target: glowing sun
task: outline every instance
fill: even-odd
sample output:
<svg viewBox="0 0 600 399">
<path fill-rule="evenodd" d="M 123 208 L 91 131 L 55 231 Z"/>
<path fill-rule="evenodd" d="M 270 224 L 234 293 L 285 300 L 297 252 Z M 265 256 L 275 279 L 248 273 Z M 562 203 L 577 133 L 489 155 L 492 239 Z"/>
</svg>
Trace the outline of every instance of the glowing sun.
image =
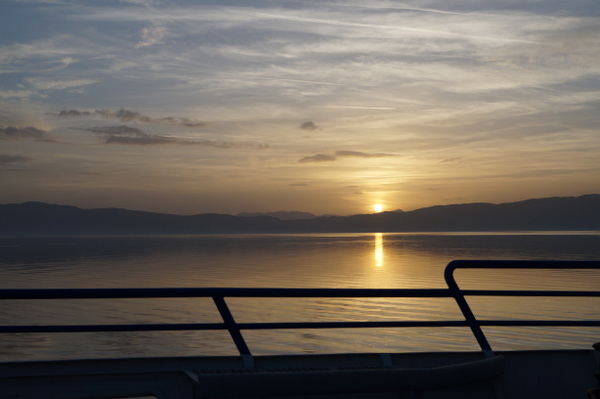
<svg viewBox="0 0 600 399">
<path fill-rule="evenodd" d="M 384 208 L 383 205 L 379 204 L 375 204 L 374 206 L 373 204 L 373 210 L 377 213 L 378 213 L 382 212 Z"/>
</svg>

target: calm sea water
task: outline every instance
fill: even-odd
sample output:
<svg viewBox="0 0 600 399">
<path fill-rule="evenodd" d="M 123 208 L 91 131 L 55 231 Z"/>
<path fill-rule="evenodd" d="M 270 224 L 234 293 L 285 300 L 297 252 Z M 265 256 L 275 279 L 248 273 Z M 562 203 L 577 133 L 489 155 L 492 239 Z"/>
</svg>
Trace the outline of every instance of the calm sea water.
<svg viewBox="0 0 600 399">
<path fill-rule="evenodd" d="M 0 288 L 217 287 L 381 288 L 445 288 L 442 274 L 444 266 L 453 259 L 503 259 L 600 260 L 600 232 L 549 232 L 509 234 L 383 234 L 249 235 L 117 237 L 0 238 Z M 182 355 L 230 355 L 237 354 L 228 336 L 220 332 L 133 332 L 129 333 L 43 334 L 5 334 L 0 337 L 0 360 L 57 359 L 103 357 Z M 326 330 L 251 332 L 245 334 L 253 354 L 423 351 L 428 350 L 477 350 L 477 345 L 467 330 L 458 328 Z M 212 303 L 203 299 L 110 300 L 0 301 L 0 324 L 28 324 L 214 322 L 220 321 Z M 454 303 L 446 299 L 318 299 L 250 299 L 229 300 L 233 312 L 238 321 L 407 320 L 453 320 L 461 318 Z M 600 271 L 497 272 L 459 271 L 457 275 L 460 285 L 469 288 L 551 288 L 596 290 L 600 285 Z M 514 299 L 482 298 L 471 302 L 477 315 L 482 317 L 565 318 L 599 318 L 600 301 L 593 299 Z M 485 330 L 494 349 L 587 348 L 599 338 L 600 330 L 576 328 L 528 329 L 497 328 Z"/>
</svg>

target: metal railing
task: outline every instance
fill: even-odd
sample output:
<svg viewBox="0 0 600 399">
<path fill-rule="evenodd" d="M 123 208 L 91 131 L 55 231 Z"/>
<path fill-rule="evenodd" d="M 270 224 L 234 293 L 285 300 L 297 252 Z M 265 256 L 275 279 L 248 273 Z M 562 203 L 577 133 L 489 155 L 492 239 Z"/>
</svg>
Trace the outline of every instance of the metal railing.
<svg viewBox="0 0 600 399">
<path fill-rule="evenodd" d="M 539 327 L 558 326 L 600 327 L 600 317 L 596 320 L 480 320 L 476 318 L 466 298 L 470 296 L 600 297 L 600 291 L 496 290 L 466 290 L 460 288 L 453 274 L 458 269 L 600 269 L 600 261 L 520 261 L 456 260 L 447 265 L 444 275 L 448 288 L 432 289 L 289 289 L 267 288 L 129 288 L 105 289 L 0 289 L 0 300 L 22 300 L 137 298 L 188 298 L 211 297 L 222 319 L 219 323 L 114 324 L 56 325 L 0 325 L 0 333 L 55 333 L 139 331 L 224 330 L 228 331 L 240 355 L 246 358 L 253 356 L 241 331 L 247 330 L 363 328 L 416 327 L 469 327 L 483 352 L 491 353 L 492 349 L 482 329 L 488 326 L 535 326 Z M 267 322 L 241 323 L 236 321 L 225 298 L 242 298 L 409 298 L 453 298 L 464 316 L 464 320 L 445 320 L 349 321 L 289 322 Z"/>
<path fill-rule="evenodd" d="M 590 291 L 566 290 L 465 290 L 460 288 L 454 277 L 454 272 L 458 269 L 544 269 L 548 270 L 583 269 L 600 269 L 600 261 L 526 261 L 504 260 L 457 260 L 449 263 L 444 272 L 444 278 L 465 319 L 483 352 L 491 352 L 492 348 L 481 328 L 482 326 L 557 327 L 563 326 L 576 327 L 595 327 L 600 326 L 600 310 L 597 320 L 480 320 L 475 317 L 467 301 L 465 296 L 530 297 L 600 297 L 600 290 Z"/>
</svg>

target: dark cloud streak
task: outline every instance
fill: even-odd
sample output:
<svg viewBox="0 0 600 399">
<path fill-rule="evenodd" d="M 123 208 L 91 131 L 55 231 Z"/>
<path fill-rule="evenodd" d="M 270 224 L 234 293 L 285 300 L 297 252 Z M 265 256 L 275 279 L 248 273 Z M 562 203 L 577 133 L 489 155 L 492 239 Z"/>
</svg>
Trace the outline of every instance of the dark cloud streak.
<svg viewBox="0 0 600 399">
<path fill-rule="evenodd" d="M 318 130 L 321 128 L 315 124 L 315 123 L 311 121 L 308 121 L 300 125 L 300 129 L 305 130 L 311 131 Z"/>
<path fill-rule="evenodd" d="M 343 157 L 366 158 L 375 158 L 390 157 L 394 156 L 393 154 L 377 153 L 372 154 L 356 151 L 351 151 L 344 150 L 340 151 L 336 151 L 334 155 L 328 154 L 316 154 L 312 156 L 306 156 L 297 161 L 300 163 L 323 162 L 331 162 L 335 161 L 339 158 Z"/>
<path fill-rule="evenodd" d="M 114 118 L 119 120 L 122 122 L 139 122 L 151 124 L 165 124 L 193 128 L 206 126 L 207 123 L 186 118 L 175 117 L 153 118 L 142 114 L 136 111 L 121 108 L 115 112 L 106 109 L 91 111 L 82 111 L 74 109 L 61 111 L 56 115 L 60 117 L 72 117 L 91 116 L 95 115 L 107 118 Z"/>
<path fill-rule="evenodd" d="M 182 145 L 195 145 L 208 146 L 218 148 L 229 148 L 236 147 L 235 143 L 204 140 L 196 141 L 182 140 L 175 137 L 148 134 L 137 128 L 123 125 L 119 126 L 110 126 L 96 127 L 84 129 L 77 129 L 91 132 L 102 137 L 105 144 L 140 145 L 167 145 L 171 144 Z"/>
<path fill-rule="evenodd" d="M 331 162 L 336 160 L 336 157 L 332 155 L 322 154 L 316 154 L 312 156 L 306 156 L 297 161 L 300 163 L 323 162 Z"/>
<path fill-rule="evenodd" d="M 28 162 L 32 159 L 21 155 L 16 155 L 0 154 L 0 165 L 9 165 Z"/>
<path fill-rule="evenodd" d="M 391 154 L 377 153 L 373 154 L 356 151 L 336 151 L 335 155 L 338 157 L 349 157 L 370 158 L 375 158 L 388 157 L 395 156 Z"/>
<path fill-rule="evenodd" d="M 48 132 L 34 127 L 24 127 L 4 126 L 0 126 L 0 140 L 12 141 L 23 140 L 30 140 L 46 142 L 57 142 L 49 136 Z"/>
<path fill-rule="evenodd" d="M 141 130 L 137 128 L 130 127 L 123 125 L 120 126 L 109 126 L 97 127 L 82 129 L 81 130 L 89 131 L 93 133 L 101 134 L 116 135 L 127 135 L 139 137 L 149 136 Z"/>
</svg>

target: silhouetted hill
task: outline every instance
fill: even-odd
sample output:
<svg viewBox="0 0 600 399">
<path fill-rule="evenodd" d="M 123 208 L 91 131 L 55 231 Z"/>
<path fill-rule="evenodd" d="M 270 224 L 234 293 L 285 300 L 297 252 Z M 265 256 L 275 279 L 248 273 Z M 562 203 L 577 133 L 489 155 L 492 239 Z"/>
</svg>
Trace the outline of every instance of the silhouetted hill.
<svg viewBox="0 0 600 399">
<path fill-rule="evenodd" d="M 37 202 L 29 202 L 21 204 L 0 205 L 0 235 L 58 235 L 81 234 L 102 235 L 125 234 L 180 234 L 269 232 L 277 228 L 282 221 L 273 217 L 263 217 L 245 218 L 222 214 L 203 214 L 188 216 L 146 212 L 112 208 L 96 209 L 81 209 L 73 206 L 55 205 Z"/>
<path fill-rule="evenodd" d="M 313 214 L 308 212 L 292 211 L 274 211 L 276 212 L 258 213 L 251 213 L 245 212 L 237 214 L 236 216 L 246 217 L 267 216 L 275 217 L 281 220 L 290 220 L 309 219 L 313 219 L 318 217 Z"/>
<path fill-rule="evenodd" d="M 187 216 L 109 208 L 99 209 L 83 209 L 75 207 L 34 202 L 0 205 L 0 236 L 87 235 L 244 233 L 345 232 L 414 232 L 437 231 L 505 231 L 546 230 L 600 230 L 600 194 L 591 194 L 578 197 L 556 197 L 501 204 L 478 203 L 435 206 L 407 212 L 387 212 L 346 216 L 324 216 L 306 219 L 282 220 L 273 216 L 237 216 L 222 214 L 202 214 Z"/>
</svg>

